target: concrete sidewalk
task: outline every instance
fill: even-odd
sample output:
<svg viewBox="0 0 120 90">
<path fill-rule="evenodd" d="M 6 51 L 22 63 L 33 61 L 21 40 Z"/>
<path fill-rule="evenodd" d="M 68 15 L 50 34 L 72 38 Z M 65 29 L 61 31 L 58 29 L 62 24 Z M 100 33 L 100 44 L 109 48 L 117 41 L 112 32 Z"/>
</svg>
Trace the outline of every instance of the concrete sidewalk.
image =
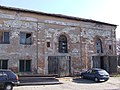
<svg viewBox="0 0 120 90">
<path fill-rule="evenodd" d="M 19 77 L 20 81 L 20 86 L 23 85 L 21 86 L 26 85 L 48 85 L 57 84 L 61 84 L 58 79 L 57 79 L 54 77 Z"/>
</svg>

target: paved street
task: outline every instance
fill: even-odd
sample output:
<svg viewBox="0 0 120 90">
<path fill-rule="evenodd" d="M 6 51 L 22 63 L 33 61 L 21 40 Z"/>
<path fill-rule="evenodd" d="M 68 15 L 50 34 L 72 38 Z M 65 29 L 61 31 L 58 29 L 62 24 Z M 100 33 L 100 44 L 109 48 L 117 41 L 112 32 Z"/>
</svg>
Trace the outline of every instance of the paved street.
<svg viewBox="0 0 120 90">
<path fill-rule="evenodd" d="M 97 83 L 96 83 L 92 81 L 79 78 L 75 79 L 74 79 L 67 77 L 65 78 L 59 78 L 59 80 L 62 84 L 46 85 L 36 85 L 22 86 L 14 87 L 14 89 L 12 90 L 120 90 L 120 77 L 110 77 L 110 78 L 107 82 Z"/>
</svg>

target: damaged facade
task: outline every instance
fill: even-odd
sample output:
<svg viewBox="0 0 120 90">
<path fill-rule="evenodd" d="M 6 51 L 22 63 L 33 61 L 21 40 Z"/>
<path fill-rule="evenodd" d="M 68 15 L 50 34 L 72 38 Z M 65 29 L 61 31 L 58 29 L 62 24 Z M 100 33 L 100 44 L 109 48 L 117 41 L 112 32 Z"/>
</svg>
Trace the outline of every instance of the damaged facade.
<svg viewBox="0 0 120 90">
<path fill-rule="evenodd" d="M 7 69 L 5 68 L 11 69 L 17 73 L 24 74 L 35 74 L 37 73 L 41 75 L 54 75 L 56 74 L 61 76 L 65 76 L 72 75 L 76 72 L 81 71 L 88 68 L 94 67 L 105 68 L 104 66 L 108 66 L 108 68 L 106 69 L 110 69 L 108 65 L 106 65 L 108 62 L 103 61 L 103 56 L 110 55 L 116 55 L 116 37 L 115 30 L 117 26 L 113 24 L 106 23 L 92 20 L 79 18 L 75 17 L 60 15 L 55 14 L 51 14 L 40 12 L 28 10 L 15 8 L 0 6 L 0 68 Z M 99 57 L 96 59 L 94 58 Z"/>
</svg>

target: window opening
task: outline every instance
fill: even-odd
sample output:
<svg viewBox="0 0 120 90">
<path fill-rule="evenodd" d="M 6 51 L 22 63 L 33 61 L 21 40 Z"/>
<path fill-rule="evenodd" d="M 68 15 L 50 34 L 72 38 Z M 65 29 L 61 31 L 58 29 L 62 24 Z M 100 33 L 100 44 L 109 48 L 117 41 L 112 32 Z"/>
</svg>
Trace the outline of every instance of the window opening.
<svg viewBox="0 0 120 90">
<path fill-rule="evenodd" d="M 67 46 L 67 40 L 66 36 L 62 35 L 59 37 L 59 52 L 62 53 L 68 53 Z"/>
</svg>

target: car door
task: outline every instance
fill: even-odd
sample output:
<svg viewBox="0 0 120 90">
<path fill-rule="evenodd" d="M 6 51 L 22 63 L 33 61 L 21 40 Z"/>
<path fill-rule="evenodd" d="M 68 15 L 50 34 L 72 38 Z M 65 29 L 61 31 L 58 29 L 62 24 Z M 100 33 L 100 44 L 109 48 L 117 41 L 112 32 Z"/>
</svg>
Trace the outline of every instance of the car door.
<svg viewBox="0 0 120 90">
<path fill-rule="evenodd" d="M 4 79 L 3 74 L 3 73 L 4 72 L 0 71 L 0 87 L 3 87 L 3 79 L 4 81 L 3 77 Z"/>
<path fill-rule="evenodd" d="M 86 76 L 84 77 L 90 79 L 91 77 L 91 70 L 88 70 L 85 74 L 84 76 Z"/>
<path fill-rule="evenodd" d="M 87 76 L 88 79 L 94 79 L 95 76 L 94 73 L 95 75 L 94 71 L 95 70 L 89 70 Z"/>
<path fill-rule="evenodd" d="M 0 71 L 0 87 L 3 87 L 4 86 L 4 82 L 7 80 L 7 76 L 4 72 Z"/>
<path fill-rule="evenodd" d="M 0 87 L 2 87 L 2 72 L 0 72 Z"/>
<path fill-rule="evenodd" d="M 91 79 L 94 80 L 96 72 L 94 71 L 96 70 L 92 70 L 90 76 Z"/>
</svg>

